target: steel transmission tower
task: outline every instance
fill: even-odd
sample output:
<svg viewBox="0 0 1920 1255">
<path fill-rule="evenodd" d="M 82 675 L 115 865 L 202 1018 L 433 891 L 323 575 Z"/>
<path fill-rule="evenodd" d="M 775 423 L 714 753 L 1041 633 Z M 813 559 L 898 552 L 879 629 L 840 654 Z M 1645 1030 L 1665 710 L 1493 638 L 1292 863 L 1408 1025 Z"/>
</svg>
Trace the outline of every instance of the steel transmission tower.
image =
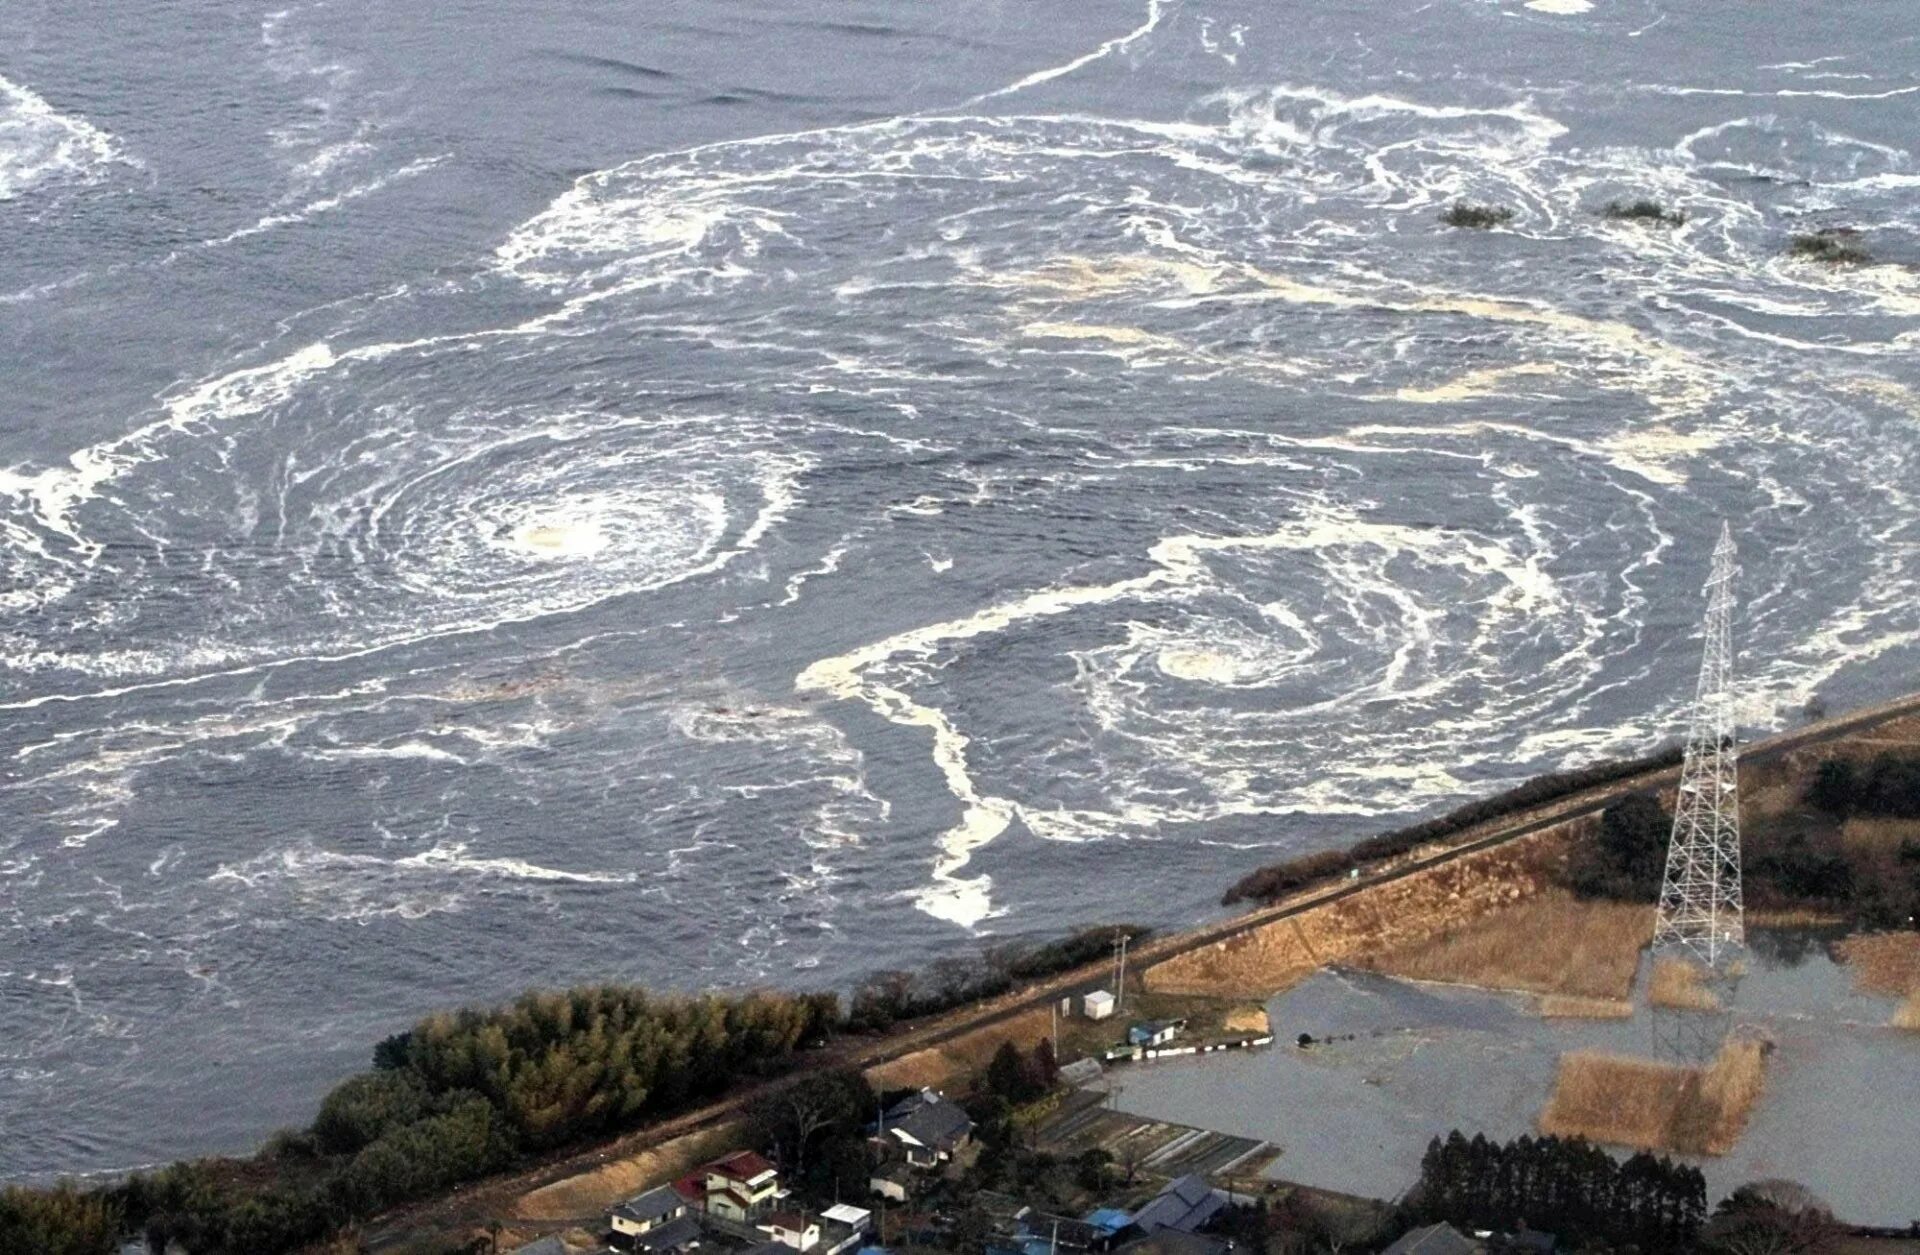
<svg viewBox="0 0 1920 1255">
<path fill-rule="evenodd" d="M 1743 906 L 1737 784 L 1736 712 L 1732 683 L 1731 617 L 1734 604 L 1735 548 L 1729 527 L 1724 522 L 1705 589 L 1707 604 L 1704 652 L 1692 711 L 1654 935 L 1655 953 L 1688 951 L 1717 973 L 1744 945 Z"/>
</svg>

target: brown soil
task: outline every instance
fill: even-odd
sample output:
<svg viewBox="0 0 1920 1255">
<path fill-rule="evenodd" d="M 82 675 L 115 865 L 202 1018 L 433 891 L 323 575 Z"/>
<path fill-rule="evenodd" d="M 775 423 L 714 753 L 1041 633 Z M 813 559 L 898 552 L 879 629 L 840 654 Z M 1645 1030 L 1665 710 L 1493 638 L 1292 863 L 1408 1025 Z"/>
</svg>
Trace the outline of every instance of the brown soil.
<svg viewBox="0 0 1920 1255">
<path fill-rule="evenodd" d="M 1654 912 L 1646 906 L 1580 901 L 1562 889 L 1548 888 L 1503 910 L 1444 930 L 1416 944 L 1391 951 L 1369 966 L 1396 976 L 1583 999 L 1622 1000 L 1629 997 L 1643 947 L 1650 941 Z"/>
<path fill-rule="evenodd" d="M 736 1122 L 703 1129 L 531 1191 L 517 1200 L 512 1213 L 519 1219 L 533 1221 L 557 1221 L 595 1215 L 640 1192 L 679 1177 L 698 1165 L 735 1147 L 744 1135 L 743 1125 Z"/>
<path fill-rule="evenodd" d="M 1712 1065 L 1700 1069 L 1590 1051 L 1563 1055 L 1553 1091 L 1538 1124 L 1543 1133 L 1562 1136 L 1578 1136 L 1610 1144 L 1693 1154 L 1723 1155 L 1737 1143 L 1763 1087 L 1766 1046 L 1756 1039 L 1730 1039 Z"/>
<path fill-rule="evenodd" d="M 1208 946 L 1187 951 L 1147 969 L 1142 979 L 1149 990 L 1195 994 L 1270 996 L 1292 986 L 1325 964 L 1354 961 L 1389 950 L 1413 948 L 1448 929 L 1458 929 L 1547 888 L 1551 867 L 1562 851 L 1567 827 L 1551 829 L 1473 854 L 1237 934 Z"/>
<path fill-rule="evenodd" d="M 869 1069 L 865 1075 L 876 1089 L 905 1088 L 950 1088 L 971 1075 L 984 1069 L 1002 1043 L 1011 1041 L 1025 1051 L 1048 1035 L 1053 1021 L 1048 1009 L 1040 1008 L 1003 1021 L 993 1023 L 929 1049 L 911 1053 Z"/>
</svg>

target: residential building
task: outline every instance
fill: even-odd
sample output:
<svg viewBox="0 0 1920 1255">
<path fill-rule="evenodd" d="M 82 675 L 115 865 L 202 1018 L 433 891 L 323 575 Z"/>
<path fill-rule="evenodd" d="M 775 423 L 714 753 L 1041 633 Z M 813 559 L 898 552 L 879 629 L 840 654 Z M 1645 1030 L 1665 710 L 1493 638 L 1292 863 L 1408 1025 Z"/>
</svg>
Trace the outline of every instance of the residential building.
<svg viewBox="0 0 1920 1255">
<path fill-rule="evenodd" d="M 1381 1255 L 1483 1255 L 1487 1248 L 1483 1243 L 1467 1236 L 1444 1222 L 1409 1231 L 1387 1248 Z"/>
<path fill-rule="evenodd" d="M 778 1211 L 770 1214 L 756 1224 L 756 1229 L 768 1235 L 772 1241 L 797 1252 L 809 1252 L 820 1243 L 821 1225 L 798 1212 Z"/>
<path fill-rule="evenodd" d="M 690 1209 L 687 1200 L 671 1186 L 661 1186 L 638 1195 L 616 1206 L 609 1214 L 609 1225 L 617 1239 L 637 1237 L 671 1221 L 687 1216 Z"/>
<path fill-rule="evenodd" d="M 872 1226 L 872 1211 L 848 1204 L 838 1203 L 822 1212 L 822 1220 L 842 1225 L 858 1233 L 866 1233 Z"/>
<path fill-rule="evenodd" d="M 1144 1233 L 1150 1235 L 1169 1229 L 1192 1234 L 1207 1225 L 1226 1207 L 1228 1201 L 1201 1176 L 1189 1175 L 1171 1182 L 1133 1215 L 1133 1223 Z"/>
<path fill-rule="evenodd" d="M 697 1218 L 689 1213 L 657 1225 L 639 1235 L 623 1238 L 616 1234 L 614 1241 L 639 1255 L 681 1255 L 702 1245 L 704 1234 Z"/>
<path fill-rule="evenodd" d="M 1186 1026 L 1184 1019 L 1167 1021 L 1151 1021 L 1134 1024 L 1128 1029 L 1128 1041 L 1130 1045 L 1151 1048 L 1159 1046 L 1171 1041 L 1183 1031 Z"/>
<path fill-rule="evenodd" d="M 706 1210 L 721 1217 L 743 1223 L 751 1222 L 763 1211 L 786 1197 L 786 1192 L 780 1189 L 777 1172 L 773 1165 L 758 1153 L 749 1150 L 737 1152 L 707 1165 L 702 1171 Z"/>
<path fill-rule="evenodd" d="M 548 1236 L 515 1248 L 504 1255 L 572 1255 L 570 1250 L 558 1236 Z"/>
<path fill-rule="evenodd" d="M 892 1149 L 898 1149 L 913 1167 L 931 1168 L 949 1160 L 970 1143 L 973 1124 L 965 1111 L 935 1090 L 927 1089 L 902 1099 L 884 1112 L 879 1125 L 879 1136 Z"/>
</svg>

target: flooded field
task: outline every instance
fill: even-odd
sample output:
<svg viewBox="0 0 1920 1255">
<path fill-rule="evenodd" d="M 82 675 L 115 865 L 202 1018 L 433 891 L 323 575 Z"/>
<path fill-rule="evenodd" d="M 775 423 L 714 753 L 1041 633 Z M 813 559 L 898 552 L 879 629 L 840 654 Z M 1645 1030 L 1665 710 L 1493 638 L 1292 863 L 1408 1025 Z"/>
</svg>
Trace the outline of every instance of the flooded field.
<svg viewBox="0 0 1920 1255">
<path fill-rule="evenodd" d="M 1116 1107 L 1127 1112 L 1269 1141 L 1283 1148 L 1269 1175 L 1352 1193 L 1393 1198 L 1413 1184 L 1427 1140 L 1455 1128 L 1503 1139 L 1534 1131 L 1563 1053 L 1583 1048 L 1695 1063 L 1704 1031 L 1726 1027 L 1760 1033 L 1775 1043 L 1764 1093 L 1745 1135 L 1730 1155 L 1700 1161 L 1715 1199 L 1750 1179 L 1779 1176 L 1802 1181 L 1828 1200 L 1842 1217 L 1858 1223 L 1903 1224 L 1920 1215 L 1920 1140 L 1914 1137 L 1913 1095 L 1920 1094 L 1920 1034 L 1885 1027 L 1895 1003 L 1853 991 L 1850 971 L 1830 958 L 1827 935 L 1798 930 L 1756 932 L 1753 957 L 1730 1016 L 1711 1018 L 1645 1010 L 1625 1020 L 1542 1020 L 1532 997 L 1411 983 L 1352 971 L 1324 971 L 1270 1003 L 1275 1049 L 1154 1063 L 1113 1074 Z M 1308 1050 L 1290 1045 L 1304 1032 L 1320 1041 Z"/>
</svg>

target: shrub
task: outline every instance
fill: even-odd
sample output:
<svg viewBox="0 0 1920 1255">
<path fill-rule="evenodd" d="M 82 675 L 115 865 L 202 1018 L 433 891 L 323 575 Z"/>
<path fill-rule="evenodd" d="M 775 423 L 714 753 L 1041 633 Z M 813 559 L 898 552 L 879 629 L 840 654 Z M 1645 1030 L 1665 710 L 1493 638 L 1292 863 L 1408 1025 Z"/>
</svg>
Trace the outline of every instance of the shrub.
<svg viewBox="0 0 1920 1255">
<path fill-rule="evenodd" d="M 1649 198 L 1640 198 L 1630 201 L 1610 201 L 1601 211 L 1603 217 L 1616 221 L 1628 221 L 1676 227 L 1685 223 L 1687 217 L 1684 212 L 1668 209 L 1659 202 Z"/>
<path fill-rule="evenodd" d="M 1788 251 L 1792 256 L 1833 265 L 1855 265 L 1871 262 L 1871 255 L 1852 240 L 1856 233 L 1849 229 L 1839 228 L 1826 228 L 1813 232 L 1796 234 L 1791 238 Z"/>
<path fill-rule="evenodd" d="M 1605 808 L 1596 838 L 1581 843 L 1574 851 L 1568 869 L 1568 884 L 1578 896 L 1630 902 L 1652 902 L 1658 899 L 1673 820 L 1653 794 L 1636 792 Z"/>
<path fill-rule="evenodd" d="M 1441 216 L 1441 220 L 1449 227 L 1475 229 L 1488 229 L 1506 224 L 1514 219 L 1516 213 L 1511 207 L 1470 203 L 1462 201 L 1451 205 Z"/>
</svg>

